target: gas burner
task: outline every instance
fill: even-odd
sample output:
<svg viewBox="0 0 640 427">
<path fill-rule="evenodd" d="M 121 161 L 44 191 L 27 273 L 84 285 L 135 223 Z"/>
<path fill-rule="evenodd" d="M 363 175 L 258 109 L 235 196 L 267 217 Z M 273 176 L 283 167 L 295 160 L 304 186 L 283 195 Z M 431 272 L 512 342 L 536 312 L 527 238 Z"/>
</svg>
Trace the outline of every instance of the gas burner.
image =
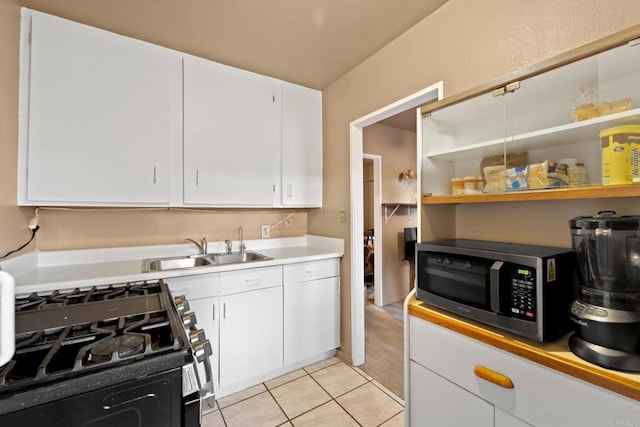
<svg viewBox="0 0 640 427">
<path fill-rule="evenodd" d="M 106 338 L 99 341 L 89 349 L 89 361 L 96 363 L 103 363 L 108 361 L 121 359 L 144 353 L 145 339 L 143 335 L 121 335 Z"/>
</svg>

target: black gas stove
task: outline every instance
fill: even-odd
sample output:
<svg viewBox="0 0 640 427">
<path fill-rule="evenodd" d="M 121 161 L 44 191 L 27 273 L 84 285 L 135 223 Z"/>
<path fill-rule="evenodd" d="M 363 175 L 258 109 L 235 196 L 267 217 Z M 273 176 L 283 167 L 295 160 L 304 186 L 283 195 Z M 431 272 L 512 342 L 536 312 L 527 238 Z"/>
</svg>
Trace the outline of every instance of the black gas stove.
<svg viewBox="0 0 640 427">
<path fill-rule="evenodd" d="M 207 363 L 212 350 L 200 331 L 195 330 L 195 320 L 184 301 L 174 301 L 165 283 L 156 281 L 103 286 L 59 292 L 39 293 L 17 297 L 15 303 L 15 354 L 9 362 L 0 368 L 0 424 L 4 426 L 23 424 L 45 426 L 103 426 L 167 426 L 200 425 L 200 399 L 206 380 L 198 378 L 196 363 Z"/>
</svg>

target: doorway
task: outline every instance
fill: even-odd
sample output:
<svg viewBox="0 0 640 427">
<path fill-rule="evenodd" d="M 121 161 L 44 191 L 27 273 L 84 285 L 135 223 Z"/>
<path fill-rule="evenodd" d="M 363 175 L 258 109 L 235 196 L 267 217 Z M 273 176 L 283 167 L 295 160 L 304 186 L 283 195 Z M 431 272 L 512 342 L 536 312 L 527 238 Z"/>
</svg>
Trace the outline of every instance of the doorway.
<svg viewBox="0 0 640 427">
<path fill-rule="evenodd" d="M 354 366 L 361 366 L 365 361 L 365 337 L 364 314 L 365 303 L 364 292 L 364 254 L 362 248 L 363 208 L 363 128 L 410 109 L 416 109 L 415 115 L 418 119 L 420 113 L 418 107 L 429 102 L 442 98 L 443 82 L 438 83 L 350 123 L 350 203 L 351 207 L 350 240 L 351 264 L 351 320 L 352 342 L 352 359 Z M 421 127 L 417 126 L 417 150 L 419 160 L 422 152 L 421 139 Z M 418 168 L 417 187 L 418 194 L 420 194 L 420 168 Z M 420 215 L 417 215 L 417 235 L 420 236 Z"/>
<path fill-rule="evenodd" d="M 369 154 L 363 154 L 363 221 L 364 225 L 363 234 L 364 280 L 368 299 L 378 306 L 382 306 L 383 297 L 382 274 L 383 269 L 382 258 L 382 240 L 381 225 L 382 221 L 380 213 L 381 205 L 381 176 L 382 160 L 381 156 Z"/>
</svg>

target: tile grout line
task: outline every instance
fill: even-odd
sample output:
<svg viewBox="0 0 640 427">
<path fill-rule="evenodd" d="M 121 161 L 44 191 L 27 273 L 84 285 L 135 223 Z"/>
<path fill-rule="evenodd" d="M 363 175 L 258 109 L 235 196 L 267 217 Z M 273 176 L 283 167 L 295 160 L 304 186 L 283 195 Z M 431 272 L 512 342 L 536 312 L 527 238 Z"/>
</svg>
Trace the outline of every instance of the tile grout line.
<svg viewBox="0 0 640 427">
<path fill-rule="evenodd" d="M 304 367 L 300 369 L 306 374 L 273 387 L 275 389 L 303 378 L 306 376 L 310 377 L 330 398 L 330 400 L 299 414 L 295 418 L 290 418 L 271 391 L 272 389 L 267 386 L 266 382 L 261 383 L 266 390 L 240 400 L 224 407 L 225 409 L 255 397 L 267 391 L 278 407 L 285 416 L 286 421 L 277 426 L 281 426 L 287 423 L 293 424 L 293 420 L 302 416 L 332 401 L 348 414 L 358 426 L 362 426 L 349 411 L 338 402 L 337 399 L 366 385 L 371 384 L 395 402 L 402 406 L 402 410 L 396 413 L 389 418 L 383 421 L 379 426 L 387 422 L 405 410 L 404 405 L 404 401 L 402 398 L 403 404 L 399 402 L 400 397 L 390 394 L 391 392 L 379 387 L 375 382 L 375 378 L 363 371 L 356 369 L 338 358 L 338 361 L 329 365 L 323 367 L 312 372 L 307 371 Z M 343 363 L 366 381 L 365 383 L 334 397 L 311 375 L 339 364 Z M 223 408 L 216 402 L 219 411 L 225 427 L 227 427 L 227 423 L 223 413 Z"/>
</svg>

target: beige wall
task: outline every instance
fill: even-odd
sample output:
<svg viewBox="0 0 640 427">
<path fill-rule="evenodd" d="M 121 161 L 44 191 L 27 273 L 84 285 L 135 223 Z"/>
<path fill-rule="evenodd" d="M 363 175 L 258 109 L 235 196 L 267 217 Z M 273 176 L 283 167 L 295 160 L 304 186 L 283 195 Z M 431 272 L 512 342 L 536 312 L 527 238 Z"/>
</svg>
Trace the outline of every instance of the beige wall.
<svg viewBox="0 0 640 427">
<path fill-rule="evenodd" d="M 381 156 L 381 171 L 382 203 L 389 203 L 388 213 L 395 209 L 393 203 L 415 203 L 415 188 L 408 185 L 406 181 L 399 181 L 398 177 L 401 172 L 405 172 L 409 169 L 416 170 L 417 165 L 416 156 L 416 133 L 378 124 L 363 128 L 363 152 Z M 416 208 L 409 209 L 405 206 L 399 208 L 393 216 L 386 223 L 382 220 L 382 230 L 378 231 L 382 238 L 376 240 L 376 251 L 380 250 L 382 254 L 382 283 L 376 283 L 375 286 L 382 286 L 383 291 L 381 304 L 386 305 L 403 300 L 410 290 L 411 267 L 409 263 L 402 260 L 404 256 L 404 227 L 416 227 Z M 383 213 L 377 212 L 378 216 Z"/>
<path fill-rule="evenodd" d="M 349 205 L 349 122 L 440 81 L 444 81 L 445 96 L 450 96 L 488 81 L 494 80 L 620 30 L 640 23 L 640 7 L 637 0 L 540 0 L 533 2 L 505 0 L 452 0 L 323 91 L 324 101 L 325 181 L 326 209 L 309 213 L 309 231 L 318 234 L 329 233 L 346 239 L 346 249 L 350 245 L 348 222 L 335 227 L 338 207 Z M 535 234 L 535 243 L 566 243 L 566 221 L 577 213 L 586 214 L 617 204 L 624 212 L 639 211 L 639 201 L 573 201 L 512 204 L 506 203 L 456 208 L 448 206 L 423 209 L 424 237 L 470 237 L 486 239 L 519 239 Z M 343 351 L 350 355 L 350 253 L 342 261 L 342 337 Z"/>
<path fill-rule="evenodd" d="M 18 72 L 20 7 L 18 0 L 0 0 L 0 257 L 28 240 L 31 234 L 27 227 L 29 220 L 33 213 L 33 208 L 17 208 L 16 203 L 17 169 L 18 113 Z M 27 250 L 34 247 L 33 242 Z"/>
</svg>

